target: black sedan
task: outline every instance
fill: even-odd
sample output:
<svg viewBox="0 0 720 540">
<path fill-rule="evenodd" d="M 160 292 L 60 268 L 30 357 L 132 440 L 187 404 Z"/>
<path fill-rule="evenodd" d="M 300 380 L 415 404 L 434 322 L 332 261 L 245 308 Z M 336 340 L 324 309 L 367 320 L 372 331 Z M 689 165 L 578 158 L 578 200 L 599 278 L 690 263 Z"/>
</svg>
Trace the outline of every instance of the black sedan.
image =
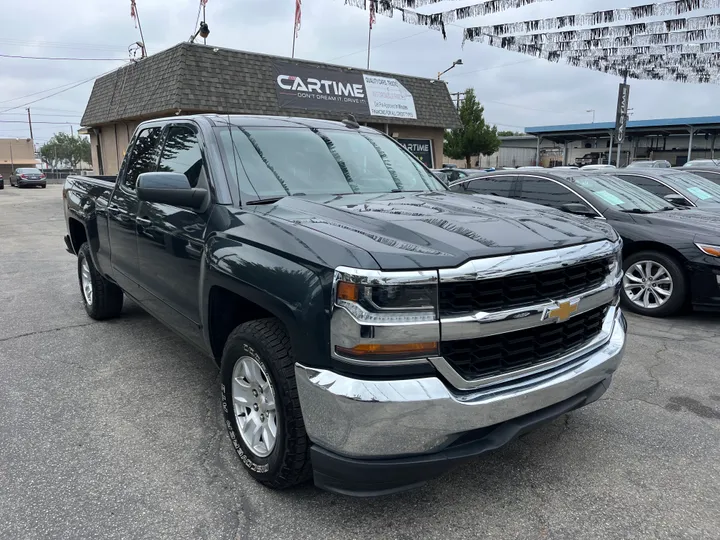
<svg viewBox="0 0 720 540">
<path fill-rule="evenodd" d="M 611 174 L 618 177 L 670 202 L 676 206 L 694 207 L 711 212 L 720 214 L 720 186 L 698 174 L 697 170 L 661 169 L 623 169 L 612 172 L 602 172 L 606 174 Z"/>
<path fill-rule="evenodd" d="M 4 189 L 4 181 L 3 176 L 4 175 L 0 174 L 0 190 Z"/>
<path fill-rule="evenodd" d="M 688 303 L 698 309 L 710 310 L 720 309 L 720 215 L 693 209 L 677 209 L 666 201 L 611 175 L 605 175 L 598 172 L 529 170 L 525 171 L 499 171 L 455 183 L 449 189 L 461 193 L 492 195 L 511 198 L 542 205 L 566 212 L 606 221 L 613 226 L 624 240 L 624 276 L 622 290 L 623 303 L 627 308 L 645 315 L 661 317 L 675 314 Z M 549 228 L 547 234 L 552 235 L 553 231 Z"/>
</svg>

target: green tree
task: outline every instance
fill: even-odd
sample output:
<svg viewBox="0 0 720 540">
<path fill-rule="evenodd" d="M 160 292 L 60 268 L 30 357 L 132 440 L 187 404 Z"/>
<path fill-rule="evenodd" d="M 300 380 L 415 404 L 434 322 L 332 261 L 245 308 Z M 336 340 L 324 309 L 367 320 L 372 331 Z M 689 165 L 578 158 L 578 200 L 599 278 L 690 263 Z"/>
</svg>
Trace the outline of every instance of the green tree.
<svg viewBox="0 0 720 540">
<path fill-rule="evenodd" d="M 40 148 L 40 153 L 44 160 L 50 164 L 53 168 L 57 168 L 62 165 L 68 166 L 72 169 L 76 169 L 80 162 L 91 162 L 91 149 L 89 140 L 81 136 L 72 136 L 65 133 L 57 133 L 45 144 Z"/>
<path fill-rule="evenodd" d="M 519 132 L 507 130 L 503 130 L 505 131 L 498 131 L 497 135 L 500 137 L 511 136 L 522 136 L 526 134 L 523 132 Z"/>
<path fill-rule="evenodd" d="M 465 91 L 465 97 L 460 107 L 459 112 L 462 127 L 445 132 L 444 153 L 449 157 L 455 159 L 465 159 L 467 168 L 471 168 L 471 157 L 477 155 L 490 155 L 496 152 L 500 146 L 496 126 L 489 126 L 484 119 L 484 109 L 477 100 L 473 88 Z"/>
</svg>

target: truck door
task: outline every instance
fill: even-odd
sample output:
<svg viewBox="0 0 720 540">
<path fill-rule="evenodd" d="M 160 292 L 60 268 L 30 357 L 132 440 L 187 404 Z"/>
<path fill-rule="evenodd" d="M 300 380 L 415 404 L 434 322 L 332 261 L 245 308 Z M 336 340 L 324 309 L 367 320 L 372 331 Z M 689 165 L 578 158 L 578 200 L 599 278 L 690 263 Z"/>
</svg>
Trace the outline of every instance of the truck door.
<svg viewBox="0 0 720 540">
<path fill-rule="evenodd" d="M 137 222 L 138 253 L 141 277 L 140 283 L 152 296 L 147 307 L 167 323 L 192 339 L 202 343 L 199 298 L 200 270 L 204 244 L 204 237 L 209 211 L 205 213 L 165 204 L 141 202 L 138 209 Z M 161 152 L 158 171 L 185 174 L 191 186 L 208 188 L 207 172 L 198 129 L 193 124 L 181 123 L 170 126 Z"/>
<path fill-rule="evenodd" d="M 108 225 L 113 273 L 116 280 L 120 286 L 131 294 L 136 295 L 139 281 L 139 270 L 136 227 L 136 219 L 139 203 L 136 192 L 137 177 L 142 173 L 156 171 L 162 130 L 159 126 L 145 128 L 137 134 L 125 166 L 121 172 L 108 206 Z"/>
</svg>

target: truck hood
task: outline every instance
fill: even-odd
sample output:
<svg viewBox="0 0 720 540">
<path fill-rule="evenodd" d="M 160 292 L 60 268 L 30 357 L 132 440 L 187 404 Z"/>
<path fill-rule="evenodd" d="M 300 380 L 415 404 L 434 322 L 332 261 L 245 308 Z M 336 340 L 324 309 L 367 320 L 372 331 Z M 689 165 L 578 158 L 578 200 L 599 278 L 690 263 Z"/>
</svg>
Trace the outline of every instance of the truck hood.
<svg viewBox="0 0 720 540">
<path fill-rule="evenodd" d="M 455 267 L 473 258 L 550 249 L 602 240 L 616 240 L 617 236 L 612 227 L 601 221 L 573 216 L 543 207 L 502 198 L 466 195 L 449 192 L 401 193 L 287 197 L 270 206 L 257 206 L 257 211 L 272 219 L 288 221 L 367 251 L 382 269 L 402 269 Z"/>
</svg>

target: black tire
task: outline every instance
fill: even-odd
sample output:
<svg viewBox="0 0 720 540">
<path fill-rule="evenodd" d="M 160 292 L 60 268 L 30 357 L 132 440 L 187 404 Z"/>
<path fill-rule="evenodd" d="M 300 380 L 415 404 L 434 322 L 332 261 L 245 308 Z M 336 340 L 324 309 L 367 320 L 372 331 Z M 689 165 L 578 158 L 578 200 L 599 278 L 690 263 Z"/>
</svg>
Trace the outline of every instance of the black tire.
<svg viewBox="0 0 720 540">
<path fill-rule="evenodd" d="M 117 285 L 104 278 L 98 271 L 94 265 L 91 255 L 90 247 L 88 243 L 84 243 L 81 247 L 78 253 L 78 276 L 82 301 L 87 313 L 92 319 L 99 320 L 103 320 L 116 317 L 120 314 L 123 304 L 123 292 Z M 87 261 L 90 275 L 90 282 L 92 286 L 92 301 L 89 303 L 83 290 L 82 269 L 83 261 Z"/>
<path fill-rule="evenodd" d="M 46 188 L 46 184 L 44 184 L 41 186 L 44 190 Z"/>
<path fill-rule="evenodd" d="M 308 481 L 312 475 L 309 450 L 310 442 L 305 431 L 294 373 L 294 358 L 289 337 L 283 325 L 277 319 L 262 319 L 239 325 L 229 336 L 224 349 L 221 364 L 221 396 L 226 425 L 232 443 L 241 461 L 250 474 L 259 482 L 273 489 L 283 489 Z M 266 458 L 259 457 L 247 447 L 240 434 L 235 415 L 232 387 L 233 370 L 240 357 L 252 357 L 270 377 L 275 399 L 277 422 L 277 434 L 274 448 Z"/>
<path fill-rule="evenodd" d="M 648 308 L 637 305 L 630 300 L 625 291 L 623 277 L 623 286 L 621 290 L 621 297 L 624 307 L 639 314 L 654 317 L 665 317 L 673 315 L 682 310 L 687 303 L 688 293 L 688 281 L 685 273 L 679 261 L 674 257 L 661 252 L 653 251 L 642 251 L 626 257 L 623 264 L 624 275 L 630 267 L 642 261 L 651 261 L 661 265 L 668 271 L 672 280 L 673 289 L 670 298 L 663 304 L 658 307 Z"/>
</svg>

